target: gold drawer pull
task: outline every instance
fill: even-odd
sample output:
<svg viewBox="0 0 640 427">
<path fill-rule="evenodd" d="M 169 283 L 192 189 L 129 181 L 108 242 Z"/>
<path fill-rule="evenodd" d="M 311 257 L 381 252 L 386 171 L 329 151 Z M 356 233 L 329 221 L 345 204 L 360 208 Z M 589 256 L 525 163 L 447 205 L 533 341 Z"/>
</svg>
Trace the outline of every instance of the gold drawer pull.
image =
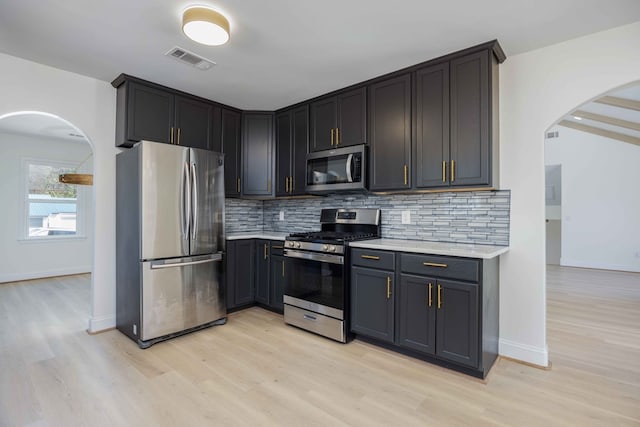
<svg viewBox="0 0 640 427">
<path fill-rule="evenodd" d="M 361 255 L 361 258 L 365 259 L 374 260 L 380 260 L 380 257 L 376 256 L 365 255 Z"/>
<path fill-rule="evenodd" d="M 272 245 L 274 246 L 271 246 L 272 249 L 284 249 L 284 246 Z"/>
<path fill-rule="evenodd" d="M 423 265 L 429 267 L 435 267 L 446 268 L 449 266 L 446 264 L 438 263 L 424 262 Z"/>
</svg>

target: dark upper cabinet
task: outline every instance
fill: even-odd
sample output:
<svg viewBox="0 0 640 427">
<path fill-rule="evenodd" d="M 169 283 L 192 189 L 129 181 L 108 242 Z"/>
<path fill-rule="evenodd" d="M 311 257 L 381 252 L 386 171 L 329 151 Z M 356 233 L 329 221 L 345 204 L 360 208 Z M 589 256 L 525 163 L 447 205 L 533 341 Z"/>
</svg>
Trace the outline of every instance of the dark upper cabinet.
<svg viewBox="0 0 640 427">
<path fill-rule="evenodd" d="M 225 181 L 225 195 L 228 197 L 239 197 L 241 194 L 241 156 L 242 152 L 240 134 L 241 136 L 241 115 L 237 112 L 223 108 L 221 112 L 221 140 L 222 151 L 225 155 L 224 177 Z"/>
<path fill-rule="evenodd" d="M 447 186 L 449 182 L 449 85 L 449 62 L 436 65 L 417 70 L 415 81 L 415 113 L 414 122 L 416 135 L 413 153 L 415 178 L 415 188 L 422 188 Z"/>
<path fill-rule="evenodd" d="M 270 305 L 270 285 L 269 280 L 270 252 L 270 242 L 267 240 L 255 240 L 256 260 L 256 266 L 255 273 L 256 271 L 255 284 L 255 301 L 265 305 Z"/>
<path fill-rule="evenodd" d="M 306 172 L 306 155 L 308 148 L 309 133 L 308 118 L 309 113 L 308 106 L 304 106 L 280 113 L 276 117 L 276 196 L 304 195 Z"/>
<path fill-rule="evenodd" d="M 174 95 L 168 92 L 131 81 L 127 81 L 118 87 L 117 96 L 117 117 L 116 146 L 132 147 L 135 142 L 146 140 L 167 143 L 172 143 L 172 125 L 174 117 Z M 121 119 L 126 117 L 126 121 Z"/>
<path fill-rule="evenodd" d="M 397 319 L 397 332 L 396 343 L 401 346 L 429 354 L 434 354 L 436 346 L 436 308 L 437 302 L 434 297 L 436 292 L 436 280 L 420 276 L 401 274 L 397 295 L 398 302 Z"/>
<path fill-rule="evenodd" d="M 437 296 L 436 341 L 437 356 L 471 367 L 477 367 L 479 363 L 479 344 L 478 285 L 448 280 L 438 280 L 436 292 Z"/>
<path fill-rule="evenodd" d="M 175 95 L 175 131 L 174 140 L 179 145 L 208 150 L 212 148 L 211 143 L 212 132 L 211 127 L 213 115 L 212 112 L 212 105 L 197 100 Z"/>
<path fill-rule="evenodd" d="M 210 150 L 221 153 L 223 152 L 222 145 L 222 108 L 217 105 L 211 105 L 211 121 Z"/>
<path fill-rule="evenodd" d="M 491 97 L 489 96 L 491 51 L 481 51 L 452 60 L 450 64 L 451 79 L 450 84 L 450 120 L 450 163 L 449 180 L 452 186 L 485 185 L 490 184 L 490 139 Z"/>
<path fill-rule="evenodd" d="M 243 196 L 273 196 L 275 192 L 273 184 L 274 172 L 274 133 L 273 128 L 274 114 L 258 112 L 256 113 L 243 113 L 242 118 L 242 177 L 241 192 Z"/>
<path fill-rule="evenodd" d="M 387 271 L 351 266 L 351 331 L 387 342 L 394 342 L 394 275 L 393 271 Z"/>
<path fill-rule="evenodd" d="M 411 154 L 411 74 L 407 74 L 372 84 L 369 88 L 369 117 L 370 131 L 369 135 L 370 147 L 370 177 L 369 181 L 371 190 L 388 190 L 407 189 L 411 188 L 410 176 Z"/>
<path fill-rule="evenodd" d="M 255 298 L 254 290 L 255 278 L 255 244 L 253 240 L 234 240 L 227 242 L 226 275 L 226 291 L 227 307 L 229 309 L 253 303 Z"/>
<path fill-rule="evenodd" d="M 116 146 L 130 147 L 138 141 L 147 140 L 205 149 L 212 149 L 216 132 L 213 128 L 215 123 L 213 109 L 218 106 L 174 91 L 136 80 L 128 80 L 123 77 L 117 79 L 117 103 Z"/>
<path fill-rule="evenodd" d="M 341 93 L 335 96 L 317 101 L 312 103 L 310 109 L 310 134 L 309 151 L 314 152 L 344 146 L 363 144 L 367 144 L 366 107 L 366 86 Z"/>
</svg>

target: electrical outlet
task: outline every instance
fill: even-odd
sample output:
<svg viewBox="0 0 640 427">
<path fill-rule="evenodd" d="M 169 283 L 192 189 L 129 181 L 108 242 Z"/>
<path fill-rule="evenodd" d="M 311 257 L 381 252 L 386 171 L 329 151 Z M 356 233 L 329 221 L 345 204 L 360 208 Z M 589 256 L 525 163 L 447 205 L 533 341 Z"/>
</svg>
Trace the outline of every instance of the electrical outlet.
<svg viewBox="0 0 640 427">
<path fill-rule="evenodd" d="M 284 221 L 285 217 L 285 213 L 284 210 L 280 210 L 282 211 L 279 211 L 279 219 L 280 221 Z"/>
<path fill-rule="evenodd" d="M 403 210 L 402 213 L 402 224 L 409 224 L 411 223 L 410 212 L 409 210 Z"/>
</svg>

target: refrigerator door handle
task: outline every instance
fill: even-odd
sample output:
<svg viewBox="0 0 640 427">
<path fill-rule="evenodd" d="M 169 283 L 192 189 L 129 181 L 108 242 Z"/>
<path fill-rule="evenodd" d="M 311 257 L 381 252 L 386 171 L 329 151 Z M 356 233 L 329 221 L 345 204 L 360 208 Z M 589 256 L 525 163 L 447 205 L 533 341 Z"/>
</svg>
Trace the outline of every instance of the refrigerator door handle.
<svg viewBox="0 0 640 427">
<path fill-rule="evenodd" d="M 191 212 L 190 213 L 191 205 L 191 184 L 189 174 L 189 168 L 188 163 L 185 162 L 183 169 L 183 184 L 181 187 L 182 193 L 182 212 L 183 216 L 182 221 L 182 229 L 184 241 L 189 239 L 189 227 Z"/>
<path fill-rule="evenodd" d="M 196 240 L 198 225 L 198 189 L 196 169 L 196 164 L 192 162 L 191 167 L 192 189 L 192 197 L 191 201 L 192 205 L 192 215 L 191 232 L 191 236 L 192 240 Z"/>
<path fill-rule="evenodd" d="M 209 263 L 214 262 L 218 262 L 222 260 L 222 255 L 218 254 L 212 257 L 202 260 L 193 261 L 187 262 L 163 263 L 154 264 L 153 262 L 151 265 L 151 269 L 159 269 L 181 267 Z"/>
</svg>

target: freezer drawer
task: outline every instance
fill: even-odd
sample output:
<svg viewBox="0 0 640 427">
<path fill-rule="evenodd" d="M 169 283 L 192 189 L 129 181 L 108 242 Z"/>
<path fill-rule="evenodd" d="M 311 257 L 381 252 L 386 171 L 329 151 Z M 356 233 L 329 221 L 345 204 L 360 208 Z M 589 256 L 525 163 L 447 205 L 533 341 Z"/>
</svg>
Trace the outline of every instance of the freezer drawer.
<svg viewBox="0 0 640 427">
<path fill-rule="evenodd" d="M 227 315 L 223 291 L 221 285 L 222 253 L 203 256 L 141 262 L 142 274 L 141 327 L 140 339 L 144 341 L 172 334 L 221 319 Z"/>
</svg>

